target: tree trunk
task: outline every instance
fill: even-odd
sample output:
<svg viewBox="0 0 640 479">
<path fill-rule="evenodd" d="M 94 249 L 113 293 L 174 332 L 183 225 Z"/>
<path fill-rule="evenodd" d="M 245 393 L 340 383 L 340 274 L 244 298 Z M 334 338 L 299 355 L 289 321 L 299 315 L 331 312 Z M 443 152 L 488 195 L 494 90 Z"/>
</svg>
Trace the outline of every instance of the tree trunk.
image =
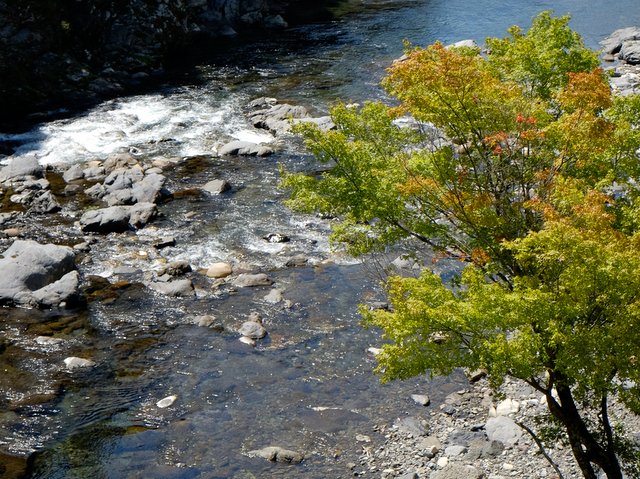
<svg viewBox="0 0 640 479">
<path fill-rule="evenodd" d="M 558 395 L 559 403 L 552 395 L 552 391 L 548 390 L 546 394 L 547 401 L 550 412 L 563 424 L 568 435 L 573 454 L 582 472 L 585 479 L 598 479 L 593 464 L 599 466 L 609 479 L 623 479 L 622 470 L 613 448 L 612 440 L 604 447 L 598 442 L 583 420 L 573 398 L 570 388 L 565 385 L 556 383 L 556 391 Z M 606 414 L 602 421 L 608 421 Z M 607 422 L 605 428 L 611 427 Z"/>
</svg>

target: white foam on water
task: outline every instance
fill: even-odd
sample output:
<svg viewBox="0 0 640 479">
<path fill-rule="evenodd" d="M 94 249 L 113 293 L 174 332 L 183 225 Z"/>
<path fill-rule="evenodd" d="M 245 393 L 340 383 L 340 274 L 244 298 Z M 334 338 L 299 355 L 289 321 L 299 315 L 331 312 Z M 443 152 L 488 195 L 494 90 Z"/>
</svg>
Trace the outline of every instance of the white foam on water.
<svg viewBox="0 0 640 479">
<path fill-rule="evenodd" d="M 169 95 L 155 94 L 116 99 L 105 102 L 79 116 L 45 123 L 28 132 L 15 134 L 0 134 L 0 141 L 19 143 L 14 154 L 4 159 L 3 163 L 28 155 L 34 156 L 43 164 L 56 164 L 75 163 L 93 159 L 102 159 L 116 152 L 131 151 L 142 154 L 150 152 L 161 143 L 162 153 L 180 156 L 188 156 L 213 153 L 221 142 L 230 137 L 259 143 L 273 140 L 272 136 L 252 128 L 247 122 L 241 110 L 240 97 L 213 91 L 210 95 L 194 88 L 185 88 Z"/>
<path fill-rule="evenodd" d="M 231 136 L 236 139 L 241 141 L 245 141 L 255 143 L 269 143 L 273 141 L 274 137 L 270 134 L 255 130 L 243 129 L 238 131 L 231 133 Z"/>
</svg>

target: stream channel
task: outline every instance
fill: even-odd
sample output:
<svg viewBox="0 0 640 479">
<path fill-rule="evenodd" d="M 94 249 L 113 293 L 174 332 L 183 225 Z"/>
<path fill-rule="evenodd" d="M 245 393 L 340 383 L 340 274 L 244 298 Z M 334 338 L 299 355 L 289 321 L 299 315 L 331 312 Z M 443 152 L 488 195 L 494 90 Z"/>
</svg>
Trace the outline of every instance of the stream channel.
<svg viewBox="0 0 640 479">
<path fill-rule="evenodd" d="M 438 39 L 446 43 L 471 38 L 481 43 L 486 36 L 502 36 L 512 23 L 527 27 L 534 15 L 544 9 L 573 14 L 572 24 L 592 47 L 617 28 L 640 24 L 638 0 L 604 1 L 588 0 L 476 0 L 363 1 L 334 21 L 292 28 L 266 40 L 229 42 L 222 48 L 198 51 L 198 65 L 178 80 L 143 95 L 118 98 L 23 133 L 0 135 L 0 139 L 16 148 L 13 158 L 34 154 L 43 164 L 66 165 L 127 151 L 140 158 L 186 158 L 174 172 L 168 186 L 187 191 L 218 177 L 231 183 L 232 191 L 219 196 L 181 195 L 160 205 L 161 217 L 139 232 L 100 239 L 79 262 L 80 274 L 101 276 L 123 287 L 90 302 L 87 311 L 3 309 L 0 325 L 0 476 L 15 478 L 222 478 L 283 477 L 335 478 L 352 476 L 347 463 L 356 463 L 366 444 L 356 441 L 357 434 L 369 435 L 374 444 L 382 439 L 373 428 L 407 415 L 427 418 L 448 393 L 466 387 L 461 372 L 443 380 L 422 378 L 382 385 L 373 372 L 375 361 L 368 348 L 380 346 L 380 332 L 363 329 L 356 310 L 358 303 L 384 299 L 379 287 L 378 261 L 360 262 L 331 251 L 327 242 L 330 220 L 293 214 L 281 204 L 285 194 L 277 188 L 279 165 L 297 171 L 314 171 L 314 162 L 294 140 L 285 140 L 280 152 L 267 158 L 217 157 L 211 153 L 230 139 L 266 141 L 269 134 L 253 128 L 243 116 L 243 106 L 260 95 L 302 105 L 321 115 L 338 98 L 351 102 L 384 97 L 378 85 L 386 66 L 401 54 L 403 38 L 422 46 Z M 186 259 L 195 271 L 220 260 L 271 276 L 274 286 L 214 290 L 205 276 L 194 274 L 195 298 L 167 298 L 144 287 L 141 282 L 163 263 Z M 84 238 L 64 212 L 25 226 L 29 238 L 45 242 L 75 244 Z M 300 465 L 283 465 L 245 456 L 246 451 L 274 445 L 305 452 L 305 460 Z M 261 315 L 270 334 L 254 348 L 240 342 L 233 332 L 253 310 Z M 73 356 L 90 357 L 97 365 L 87 371 L 65 371 L 63 358 Z M 193 324 L 196 316 L 213 315 L 228 327 L 222 332 Z M 152 242 L 167 235 L 176 238 L 175 246 L 155 250 Z M 264 301 L 271 288 L 281 289 L 287 304 Z M 432 401 L 428 409 L 413 403 L 410 394 L 428 394 Z M 286 267 L 286 261 L 302 253 L 309 259 L 305 267 Z M 271 232 L 290 237 L 289 243 L 271 243 L 263 238 Z M 156 402 L 172 394 L 178 398 L 170 408 L 157 408 Z M 43 334 L 63 341 L 41 344 L 36 339 Z M 0 245 L 4 250 L 12 241 L 5 238 Z"/>
</svg>

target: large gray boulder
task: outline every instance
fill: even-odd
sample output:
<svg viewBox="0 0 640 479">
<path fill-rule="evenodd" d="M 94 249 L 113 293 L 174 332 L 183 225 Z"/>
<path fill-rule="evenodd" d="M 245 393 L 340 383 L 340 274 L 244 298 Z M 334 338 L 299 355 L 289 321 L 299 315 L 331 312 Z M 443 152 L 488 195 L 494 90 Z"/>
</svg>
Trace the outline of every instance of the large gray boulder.
<svg viewBox="0 0 640 479">
<path fill-rule="evenodd" d="M 75 267 L 75 254 L 71 248 L 49 244 L 42 245 L 34 241 L 28 240 L 16 240 L 3 254 L 0 264 L 0 304 L 16 304 L 48 307 L 57 305 L 64 302 L 77 293 L 78 277 Z"/>
<path fill-rule="evenodd" d="M 640 40 L 625 40 L 622 44 L 619 56 L 622 60 L 626 61 L 629 65 L 635 65 L 640 64 Z"/>
<path fill-rule="evenodd" d="M 112 232 L 122 232 L 131 229 L 137 229 L 142 227 L 148 223 L 157 213 L 157 209 L 154 203 L 140 203 L 130 206 L 116 206 L 88 211 L 81 216 L 80 221 L 81 229 L 86 232 L 94 232 L 106 234 Z"/>
<path fill-rule="evenodd" d="M 502 444 L 506 447 L 513 447 L 519 440 L 523 433 L 521 428 L 510 418 L 506 416 L 499 416 L 497 417 L 492 417 L 487 420 L 485 427 L 487 436 L 490 441 L 496 441 Z"/>
<path fill-rule="evenodd" d="M 0 183 L 8 181 L 22 181 L 34 177 L 38 178 L 43 176 L 43 168 L 39 163 L 37 159 L 32 157 L 24 157 L 26 158 L 14 159 L 8 165 L 0 169 Z"/>
<path fill-rule="evenodd" d="M 615 31 L 608 37 L 604 40 L 600 42 L 604 53 L 611 54 L 615 54 L 619 53 L 623 46 L 623 42 L 631 40 L 640 40 L 640 27 L 627 27 Z"/>
<path fill-rule="evenodd" d="M 268 130 L 277 135 L 288 132 L 290 130 L 293 120 L 306 118 L 310 117 L 309 113 L 305 107 L 282 103 L 274 103 L 273 99 L 266 98 L 262 98 L 253 101 L 249 104 L 249 108 L 256 108 L 256 110 L 248 112 L 248 115 L 254 127 Z"/>
</svg>

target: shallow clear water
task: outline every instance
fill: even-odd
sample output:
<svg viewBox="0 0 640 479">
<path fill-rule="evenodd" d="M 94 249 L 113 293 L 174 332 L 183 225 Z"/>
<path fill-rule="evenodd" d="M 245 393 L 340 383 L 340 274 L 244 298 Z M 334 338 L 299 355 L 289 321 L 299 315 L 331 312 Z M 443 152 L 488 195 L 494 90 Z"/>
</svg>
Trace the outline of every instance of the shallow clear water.
<svg viewBox="0 0 640 479">
<path fill-rule="evenodd" d="M 0 466 L 13 467 L 4 454 L 25 457 L 34 450 L 27 478 L 153 478 L 345 477 L 352 474 L 345 464 L 356 461 L 364 446 L 354 441 L 357 433 L 380 439 L 371 428 L 405 414 L 426 416 L 430 410 L 417 408 L 408 397 L 414 393 L 429 393 L 435 407 L 450 392 L 465 386 L 461 375 L 431 382 L 424 378 L 382 386 L 372 371 L 375 363 L 366 348 L 380 344 L 379 333 L 362 329 L 355 311 L 357 303 L 380 297 L 375 268 L 332 253 L 327 243 L 328 221 L 289 213 L 281 202 L 284 194 L 277 189 L 278 163 L 293 169 L 313 170 L 313 162 L 290 144 L 286 152 L 267 159 L 220 159 L 210 156 L 229 139 L 272 140 L 263 132 L 252 129 L 243 116 L 242 106 L 261 94 L 304 104 L 320 113 L 337 98 L 360 101 L 384 96 L 377 86 L 388 62 L 401 54 L 402 38 L 418 44 L 502 35 L 510 24 L 526 25 L 543 8 L 573 15 L 572 24 L 592 47 L 616 28 L 640 24 L 640 8 L 635 1 L 493 1 L 435 0 L 360 2 L 356 12 L 335 21 L 291 29 L 276 40 L 228 44 L 201 54 L 203 60 L 180 85 L 166 85 L 153 94 L 115 99 L 86 112 L 45 124 L 19 135 L 0 135 L 17 147 L 15 156 L 34 155 L 44 163 L 69 163 L 104 157 L 116 151 L 130 151 L 142 157 L 204 156 L 190 160 L 173 181 L 182 188 L 225 177 L 233 186 L 233 193 L 215 198 L 186 196 L 161 206 L 164 218 L 118 245 L 111 242 L 92 252 L 92 261 L 82 266 L 82 272 L 132 282 L 109 297 L 92 302 L 88 314 L 62 315 L 17 311 L 0 325 L 0 333 L 10 344 L 0 356 L 5 371 L 18 371 L 25 384 L 2 384 L 10 394 L 0 405 Z M 197 269 L 216 261 L 230 261 L 267 271 L 292 305 L 287 309 L 263 300 L 270 288 L 211 291 L 203 282 L 195 299 L 167 299 L 152 294 L 137 283 L 166 260 L 186 259 Z M 235 334 L 194 326 L 191 321 L 198 315 L 213 314 L 231 328 L 239 326 L 250 311 L 260 312 L 270 335 L 254 350 L 239 342 Z M 281 466 L 246 457 L 242 452 L 273 444 L 306 451 L 308 457 L 300 466 Z M 69 374 L 60 365 L 71 354 L 91 356 L 99 365 L 89 373 Z M 178 246 L 156 251 L 149 246 L 154 237 L 175 235 Z M 310 266 L 285 269 L 286 260 L 302 251 L 310 257 Z M 43 347 L 34 338 L 53 332 L 63 343 Z M 269 231 L 287 235 L 292 241 L 272 244 L 262 239 Z M 155 402 L 174 393 L 179 398 L 171 408 L 159 409 Z M 36 394 L 47 395 L 52 399 L 10 406 Z M 130 273 L 118 274 L 123 264 L 133 267 Z M 141 249 L 149 254 L 140 260 Z"/>
</svg>

